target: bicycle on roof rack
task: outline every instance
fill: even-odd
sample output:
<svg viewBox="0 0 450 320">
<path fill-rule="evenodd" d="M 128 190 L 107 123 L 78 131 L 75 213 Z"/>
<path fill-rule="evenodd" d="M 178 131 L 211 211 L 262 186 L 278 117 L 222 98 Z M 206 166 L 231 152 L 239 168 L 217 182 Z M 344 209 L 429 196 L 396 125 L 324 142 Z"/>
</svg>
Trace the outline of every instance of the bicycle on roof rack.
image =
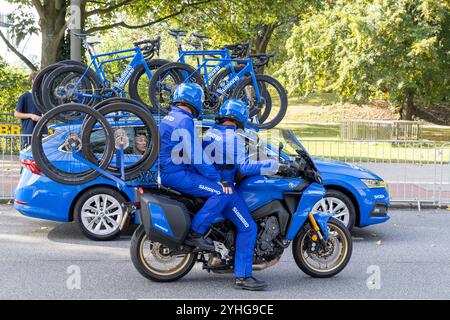
<svg viewBox="0 0 450 320">
<path fill-rule="evenodd" d="M 127 83 L 130 97 L 134 100 L 149 105 L 148 96 L 148 84 L 155 70 L 170 61 L 161 59 L 153 59 L 154 54 L 159 55 L 160 45 L 160 38 L 134 42 L 132 48 L 100 54 L 95 53 L 95 46 L 99 42 L 89 42 L 87 34 L 75 34 L 83 40 L 83 44 L 92 60 L 88 66 L 80 63 L 66 62 L 56 64 L 47 69 L 42 70 L 43 75 L 33 90 L 41 94 L 35 93 L 36 99 L 40 103 L 42 114 L 61 104 L 69 102 L 76 102 L 92 106 L 102 100 L 114 97 L 125 97 L 127 93 L 126 88 Z M 104 69 L 105 65 L 122 60 L 131 60 L 114 83 L 108 79 Z"/>
<path fill-rule="evenodd" d="M 188 51 L 182 50 L 180 38 L 187 33 L 181 30 L 171 30 L 170 35 L 175 36 L 179 52 L 179 62 L 169 63 L 159 68 L 154 74 L 149 85 L 149 97 L 154 108 L 159 109 L 161 114 L 167 114 L 170 109 L 170 97 L 173 88 L 181 82 L 195 82 L 203 87 L 205 94 L 205 109 L 213 113 L 217 111 L 222 100 L 226 98 L 239 98 L 248 104 L 252 123 L 255 127 L 267 129 L 272 128 L 282 120 L 287 110 L 287 94 L 282 85 L 275 79 L 267 75 L 256 73 L 253 59 L 233 57 L 230 50 L 234 53 L 239 50 L 240 54 L 247 54 L 250 43 L 233 45 L 221 50 L 203 50 L 203 45 L 200 50 Z M 197 68 L 182 62 L 185 57 L 191 55 L 203 58 L 197 59 Z M 211 80 L 222 70 L 228 71 L 218 83 Z M 200 42 L 210 37 L 193 34 Z"/>
</svg>

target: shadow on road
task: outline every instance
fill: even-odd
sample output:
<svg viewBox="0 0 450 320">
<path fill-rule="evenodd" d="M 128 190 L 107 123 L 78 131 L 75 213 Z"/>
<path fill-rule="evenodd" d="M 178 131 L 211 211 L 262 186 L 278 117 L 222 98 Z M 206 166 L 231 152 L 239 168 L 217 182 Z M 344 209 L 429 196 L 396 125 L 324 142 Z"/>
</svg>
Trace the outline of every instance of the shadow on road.
<svg viewBox="0 0 450 320">
<path fill-rule="evenodd" d="M 73 223 L 66 223 L 60 224 L 51 230 L 48 234 L 48 239 L 54 242 L 72 244 L 79 244 L 97 246 L 101 245 L 107 247 L 121 247 L 128 246 L 129 242 L 134 231 L 136 226 L 132 225 L 118 238 L 112 241 L 95 241 L 90 239 L 85 236 L 79 228 L 76 223 L 72 222 Z"/>
</svg>

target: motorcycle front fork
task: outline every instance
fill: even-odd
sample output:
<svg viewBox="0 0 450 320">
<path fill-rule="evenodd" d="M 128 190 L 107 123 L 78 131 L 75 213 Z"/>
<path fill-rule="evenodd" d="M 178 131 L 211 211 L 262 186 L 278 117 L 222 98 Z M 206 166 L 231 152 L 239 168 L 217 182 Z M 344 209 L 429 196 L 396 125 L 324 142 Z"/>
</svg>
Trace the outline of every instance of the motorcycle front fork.
<svg viewBox="0 0 450 320">
<path fill-rule="evenodd" d="M 315 232 L 316 233 L 311 236 L 311 238 L 315 243 L 318 239 L 324 245 L 325 245 L 327 241 L 324 238 L 322 234 L 322 232 L 315 219 L 312 213 L 313 212 L 310 212 L 308 217 L 312 227 Z"/>
</svg>

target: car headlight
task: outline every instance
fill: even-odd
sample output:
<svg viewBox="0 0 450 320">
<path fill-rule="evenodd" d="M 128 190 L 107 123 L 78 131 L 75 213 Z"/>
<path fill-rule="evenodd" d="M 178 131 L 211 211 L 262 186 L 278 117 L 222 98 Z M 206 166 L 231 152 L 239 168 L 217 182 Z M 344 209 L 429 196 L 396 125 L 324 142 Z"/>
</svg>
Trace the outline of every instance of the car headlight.
<svg viewBox="0 0 450 320">
<path fill-rule="evenodd" d="M 386 188 L 386 184 L 383 180 L 367 179 L 361 179 L 362 182 L 369 188 Z"/>
</svg>

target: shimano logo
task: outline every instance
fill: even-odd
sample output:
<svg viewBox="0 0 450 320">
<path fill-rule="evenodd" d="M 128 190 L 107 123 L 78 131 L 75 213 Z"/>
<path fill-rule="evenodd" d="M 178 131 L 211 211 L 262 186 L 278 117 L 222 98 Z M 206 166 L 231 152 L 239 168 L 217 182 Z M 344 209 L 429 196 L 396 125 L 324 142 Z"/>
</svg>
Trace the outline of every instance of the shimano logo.
<svg viewBox="0 0 450 320">
<path fill-rule="evenodd" d="M 210 73 L 208 75 L 208 81 L 212 79 L 212 78 L 221 68 L 220 64 L 219 66 L 218 64 L 216 67 L 212 69 Z"/>
<path fill-rule="evenodd" d="M 203 190 L 210 192 L 215 193 L 218 195 L 222 194 L 221 193 L 221 192 L 210 187 L 202 185 L 199 185 L 198 187 Z"/>
<path fill-rule="evenodd" d="M 244 225 L 247 229 L 249 226 L 248 222 L 247 222 L 235 206 L 234 208 L 233 206 L 232 210 L 243 224 L 244 224 Z"/>
<path fill-rule="evenodd" d="M 124 71 L 121 76 L 117 81 L 116 86 L 123 88 L 127 82 L 134 70 L 134 68 L 130 65 L 128 65 Z"/>
<path fill-rule="evenodd" d="M 234 78 L 227 83 L 225 87 L 222 88 L 217 90 L 218 93 L 223 94 L 233 85 L 241 79 L 237 76 L 234 77 Z"/>
<path fill-rule="evenodd" d="M 168 115 L 164 117 L 164 120 L 173 121 L 174 121 L 174 117 L 169 115 Z"/>
</svg>

